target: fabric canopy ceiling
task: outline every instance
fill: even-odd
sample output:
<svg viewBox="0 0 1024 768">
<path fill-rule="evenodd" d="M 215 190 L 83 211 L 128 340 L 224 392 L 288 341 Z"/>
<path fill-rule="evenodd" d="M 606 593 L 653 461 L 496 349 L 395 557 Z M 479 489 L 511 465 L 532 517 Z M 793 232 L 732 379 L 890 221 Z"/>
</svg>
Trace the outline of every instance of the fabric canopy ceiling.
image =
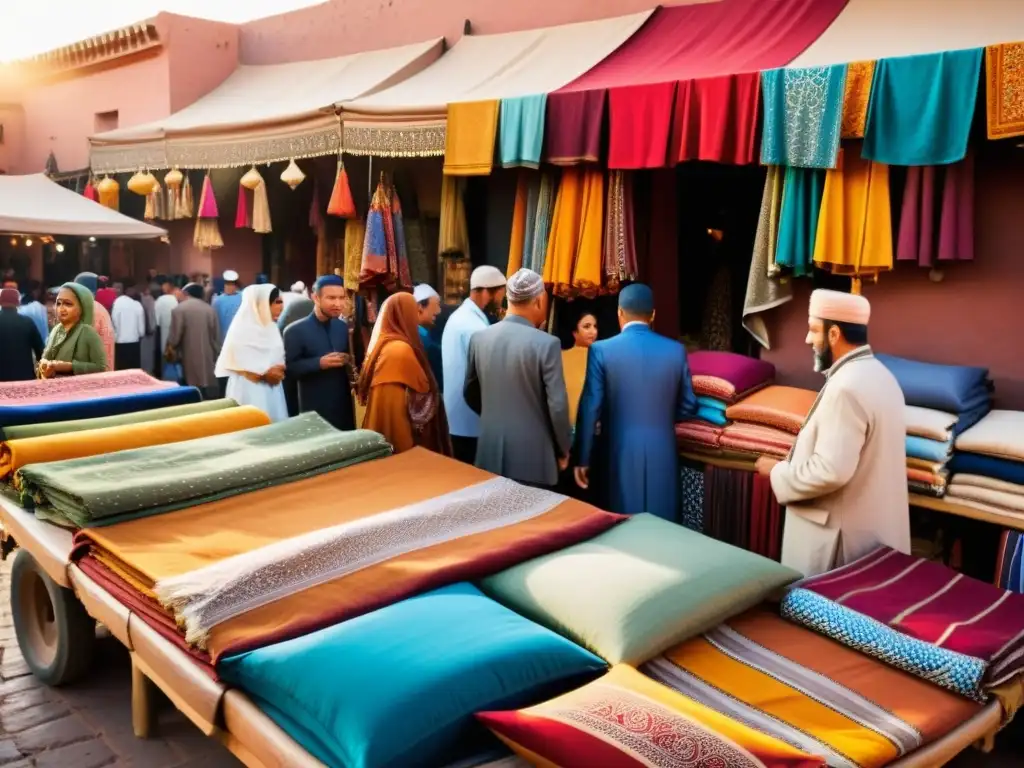
<svg viewBox="0 0 1024 768">
<path fill-rule="evenodd" d="M 148 124 L 107 132 L 92 137 L 92 169 L 98 173 L 174 167 L 202 168 L 231 167 L 337 153 L 340 147 L 340 131 L 333 104 L 390 87 L 436 61 L 443 49 L 443 39 L 438 39 L 398 48 L 365 52 L 330 59 L 271 65 L 240 65 L 220 86 L 181 111 Z"/>
<path fill-rule="evenodd" d="M 800 55 L 790 63 L 795 67 L 820 66 L 980 47 L 1024 40 L 1024 5 L 1018 0 L 942 0 L 940 4 L 932 0 L 849 0 L 847 6 L 832 25 Z"/>
<path fill-rule="evenodd" d="M 707 140 L 735 144 L 743 158 L 753 157 L 747 146 L 754 141 L 758 99 L 758 71 L 787 65 L 825 31 L 846 5 L 847 0 L 719 0 L 715 2 L 659 9 L 639 32 L 605 60 L 548 98 L 547 159 L 564 165 L 582 159 L 595 161 L 606 101 L 610 106 L 609 168 L 657 167 L 676 160 L 703 159 L 731 162 L 739 161 L 728 148 L 698 146 Z M 719 83 L 694 83 L 712 78 L 727 78 Z M 711 136 L 738 130 L 743 135 Z M 668 148 L 673 121 L 677 129 Z M 695 136 L 703 124 L 705 137 Z M 728 79 L 746 73 L 746 79 Z"/>
<path fill-rule="evenodd" d="M 0 231 L 8 233 L 65 236 L 95 237 L 121 239 L 143 239 L 158 238 L 167 234 L 165 230 L 134 219 L 107 208 L 52 181 L 42 174 L 19 176 L 0 175 Z"/>
<path fill-rule="evenodd" d="M 650 11 L 627 16 L 510 33 L 464 37 L 435 63 L 399 84 L 366 97 L 338 101 L 344 121 L 344 149 L 348 153 L 384 156 L 444 155 L 446 107 L 450 103 L 484 101 L 548 93 L 586 72 L 628 40 L 650 16 Z"/>
</svg>

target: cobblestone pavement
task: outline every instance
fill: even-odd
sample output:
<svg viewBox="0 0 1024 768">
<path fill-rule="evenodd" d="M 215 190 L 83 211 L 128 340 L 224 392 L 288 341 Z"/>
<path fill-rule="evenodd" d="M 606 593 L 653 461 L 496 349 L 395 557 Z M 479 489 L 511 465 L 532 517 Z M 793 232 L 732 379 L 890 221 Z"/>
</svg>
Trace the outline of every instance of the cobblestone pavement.
<svg viewBox="0 0 1024 768">
<path fill-rule="evenodd" d="M 54 690 L 38 682 L 30 673 L 18 649 L 9 603 L 10 560 L 0 564 L 0 768 L 241 768 L 242 764 L 218 743 L 204 735 L 164 700 L 156 736 L 144 741 L 133 736 L 130 703 L 130 664 L 128 653 L 118 641 L 108 636 L 99 641 L 93 672 L 77 685 Z M 1024 768 L 1024 739 L 1001 739 L 998 757 L 969 752 L 954 762 L 951 768 Z"/>
</svg>

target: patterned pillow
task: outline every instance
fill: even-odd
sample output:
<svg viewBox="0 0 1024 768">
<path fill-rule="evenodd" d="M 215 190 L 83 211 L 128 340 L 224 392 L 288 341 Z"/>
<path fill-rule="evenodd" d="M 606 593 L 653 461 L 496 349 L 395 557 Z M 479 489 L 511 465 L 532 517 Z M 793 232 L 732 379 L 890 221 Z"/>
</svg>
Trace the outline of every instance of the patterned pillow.
<svg viewBox="0 0 1024 768">
<path fill-rule="evenodd" d="M 535 706 L 516 711 L 482 712 L 476 716 L 503 741 L 531 764 L 562 768 L 639 768 L 644 765 L 665 768 L 824 768 L 825 761 L 739 723 L 646 677 L 627 665 L 618 665 L 601 678 L 577 690 Z"/>
</svg>

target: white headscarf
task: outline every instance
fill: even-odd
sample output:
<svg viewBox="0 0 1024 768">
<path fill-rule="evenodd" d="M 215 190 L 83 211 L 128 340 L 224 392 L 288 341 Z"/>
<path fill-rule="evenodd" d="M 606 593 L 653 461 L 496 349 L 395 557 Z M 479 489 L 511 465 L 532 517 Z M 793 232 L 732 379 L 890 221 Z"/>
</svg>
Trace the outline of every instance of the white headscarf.
<svg viewBox="0 0 1024 768">
<path fill-rule="evenodd" d="M 285 357 L 283 341 L 279 328 L 272 318 L 269 298 L 276 287 L 270 284 L 249 285 L 243 290 L 241 305 L 229 328 L 215 367 L 215 377 L 227 377 L 232 371 L 244 371 L 261 375 L 273 366 L 284 364 Z"/>
</svg>

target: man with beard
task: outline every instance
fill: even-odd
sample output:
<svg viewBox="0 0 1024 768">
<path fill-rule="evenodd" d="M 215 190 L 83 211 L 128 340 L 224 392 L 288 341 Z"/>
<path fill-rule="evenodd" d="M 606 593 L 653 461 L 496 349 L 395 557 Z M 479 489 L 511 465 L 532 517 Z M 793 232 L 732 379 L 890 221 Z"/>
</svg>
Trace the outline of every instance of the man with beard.
<svg viewBox="0 0 1024 768">
<path fill-rule="evenodd" d="M 299 411 L 303 413 L 314 411 L 338 430 L 351 430 L 356 428 L 351 383 L 351 362 L 348 326 L 342 318 L 348 299 L 342 278 L 335 275 L 323 275 L 315 282 L 313 294 L 314 307 L 312 314 L 289 325 L 284 332 L 286 364 L 286 376 L 297 381 Z"/>
<path fill-rule="evenodd" d="M 443 392 L 443 364 L 440 344 L 433 332 L 438 316 L 441 312 L 441 302 L 440 297 L 431 285 L 425 283 L 414 286 L 413 295 L 418 307 L 419 335 L 425 349 L 432 373 L 438 386 L 439 391 Z"/>
<path fill-rule="evenodd" d="M 495 267 L 486 265 L 475 268 L 470 277 L 470 294 L 450 316 L 444 328 L 441 343 L 442 368 L 445 385 L 443 393 L 454 457 L 472 465 L 475 461 L 480 425 L 479 416 L 467 405 L 464 395 L 469 344 L 474 334 L 489 327 L 488 314 L 498 315 L 505 295 L 506 281 L 504 274 Z"/>
<path fill-rule="evenodd" d="M 884 545 L 905 553 L 910 553 L 909 503 L 905 469 L 905 400 L 898 382 L 885 366 L 874 357 L 867 338 L 870 304 L 864 297 L 833 291 L 815 290 L 810 299 L 808 343 L 814 351 L 815 370 L 824 374 L 825 382 L 786 461 L 778 462 L 764 457 L 758 461 L 758 472 L 769 477 L 778 502 L 787 508 L 781 562 L 811 577 L 855 560 Z"/>
</svg>

